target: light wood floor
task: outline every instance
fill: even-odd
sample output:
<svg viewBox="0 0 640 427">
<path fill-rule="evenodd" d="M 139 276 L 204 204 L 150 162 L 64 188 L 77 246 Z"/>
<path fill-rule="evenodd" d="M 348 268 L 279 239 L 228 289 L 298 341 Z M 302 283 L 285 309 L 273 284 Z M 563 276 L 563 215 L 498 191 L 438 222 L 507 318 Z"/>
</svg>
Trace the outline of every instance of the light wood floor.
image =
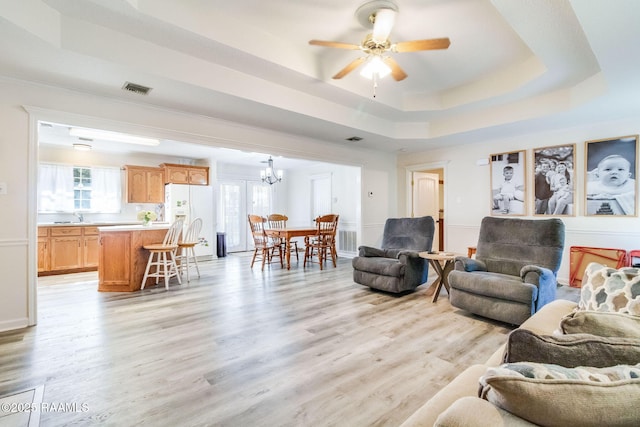
<svg viewBox="0 0 640 427">
<path fill-rule="evenodd" d="M 249 269 L 250 258 L 233 255 L 207 263 L 201 278 L 181 287 L 175 282 L 168 292 L 161 286 L 134 293 L 98 293 L 96 273 L 41 278 L 38 292 L 39 322 L 36 327 L 0 334 L 0 396 L 44 384 L 43 402 L 85 405 L 87 412 L 41 413 L 41 426 L 78 425 L 231 426 L 397 426 L 469 364 L 484 362 L 503 342 L 511 327 L 476 317 L 452 308 L 444 291 L 435 305 L 428 296 L 433 290 L 424 284 L 414 293 L 398 297 L 374 291 L 353 283 L 350 259 L 339 259 L 338 267 L 320 271 L 317 264 L 305 269 L 294 263 L 290 272 L 275 265 L 261 272 L 259 266 Z"/>
</svg>

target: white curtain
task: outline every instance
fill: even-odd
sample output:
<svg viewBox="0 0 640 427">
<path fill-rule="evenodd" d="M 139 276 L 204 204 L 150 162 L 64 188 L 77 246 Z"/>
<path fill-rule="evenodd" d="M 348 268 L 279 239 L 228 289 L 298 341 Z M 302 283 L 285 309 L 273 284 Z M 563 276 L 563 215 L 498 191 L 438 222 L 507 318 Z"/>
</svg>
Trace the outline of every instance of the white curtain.
<svg viewBox="0 0 640 427">
<path fill-rule="evenodd" d="M 38 176 L 38 212 L 73 212 L 74 208 L 74 189 L 73 166 L 46 164 L 40 164 Z"/>
<path fill-rule="evenodd" d="M 70 165 L 47 164 L 41 163 L 39 167 L 38 178 L 38 212 L 66 212 L 70 213 L 76 211 L 74 204 L 74 166 Z M 119 168 L 91 167 L 91 208 L 85 211 L 97 213 L 119 213 L 121 209 L 121 173 Z"/>
<path fill-rule="evenodd" d="M 119 168 L 109 168 L 91 167 L 92 184 L 91 211 L 103 213 L 119 213 L 121 209 L 121 173 Z"/>
</svg>

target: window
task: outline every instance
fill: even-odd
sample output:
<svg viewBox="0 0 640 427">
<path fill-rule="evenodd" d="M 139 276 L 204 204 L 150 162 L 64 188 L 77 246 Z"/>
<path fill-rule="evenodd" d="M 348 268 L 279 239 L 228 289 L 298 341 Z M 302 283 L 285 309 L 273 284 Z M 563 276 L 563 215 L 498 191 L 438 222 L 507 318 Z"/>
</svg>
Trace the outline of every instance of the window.
<svg viewBox="0 0 640 427">
<path fill-rule="evenodd" d="M 99 167 L 88 167 L 68 165 L 47 164 L 41 163 L 39 167 L 38 184 L 38 213 L 70 213 L 78 211 L 96 213 L 119 213 L 121 209 L 122 198 L 121 183 L 121 172 L 119 168 Z"/>
<path fill-rule="evenodd" d="M 74 210 L 91 210 L 91 197 L 92 191 L 91 169 L 84 167 L 73 167 L 74 185 Z"/>
</svg>

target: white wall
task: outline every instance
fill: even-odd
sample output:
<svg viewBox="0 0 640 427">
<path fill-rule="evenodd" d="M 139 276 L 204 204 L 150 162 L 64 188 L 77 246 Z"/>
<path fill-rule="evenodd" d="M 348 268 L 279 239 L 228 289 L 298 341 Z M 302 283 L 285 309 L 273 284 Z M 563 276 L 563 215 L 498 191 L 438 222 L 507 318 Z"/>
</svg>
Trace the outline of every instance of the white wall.
<svg viewBox="0 0 640 427">
<path fill-rule="evenodd" d="M 450 147 L 428 151 L 418 154 L 399 154 L 398 165 L 398 175 L 399 211 L 404 213 L 406 204 L 405 170 L 413 165 L 441 162 L 447 163 L 444 181 L 445 197 L 445 246 L 447 250 L 466 254 L 468 246 L 476 246 L 480 222 L 483 217 L 490 215 L 490 166 L 476 166 L 477 159 L 488 159 L 490 154 L 526 150 L 528 201 L 528 218 L 548 218 L 552 216 L 533 216 L 533 149 L 550 146 L 576 144 L 575 160 L 577 183 L 575 202 L 576 217 L 562 216 L 566 229 L 564 257 L 558 276 L 561 283 L 568 283 L 570 255 L 568 250 L 572 246 L 585 246 L 605 248 L 618 248 L 629 250 L 640 248 L 640 219 L 636 217 L 583 217 L 585 146 L 585 141 L 599 139 L 638 134 L 640 130 L 640 116 L 636 119 L 590 124 L 584 126 L 551 132 L 525 134 L 514 138 L 491 141 L 475 141 L 467 145 Z"/>
<path fill-rule="evenodd" d="M 0 182 L 7 184 L 8 194 L 0 196 L 0 261 L 0 270 L 4 272 L 0 285 L 0 331 L 21 327 L 36 321 L 35 296 L 29 297 L 29 292 L 35 292 L 36 272 L 36 208 L 35 183 L 38 155 L 35 122 L 41 120 L 74 124 L 78 126 L 99 128 L 153 137 L 260 152 L 269 152 L 287 157 L 301 158 L 363 167 L 363 175 L 386 176 L 384 186 L 390 190 L 396 187 L 395 156 L 367 151 L 325 141 L 301 138 L 297 135 L 289 135 L 201 116 L 166 110 L 133 103 L 121 102 L 96 96 L 8 79 L 0 77 Z M 368 222 L 377 224 L 396 214 L 397 201 L 394 190 L 380 193 L 376 204 L 369 203 L 366 220 L 362 218 L 363 240 L 377 240 L 366 235 Z"/>
<path fill-rule="evenodd" d="M 311 180 L 314 176 L 327 175 L 331 177 L 331 195 L 332 199 L 331 212 L 325 213 L 336 213 L 340 215 L 339 226 L 344 226 L 355 229 L 360 222 L 358 201 L 360 200 L 360 167 L 349 166 L 334 164 L 321 164 L 302 170 L 289 171 L 287 182 L 287 189 L 289 196 L 286 209 L 292 226 L 303 226 L 312 225 L 312 215 L 309 195 L 311 190 Z M 304 194 L 304 198 L 295 196 Z"/>
</svg>

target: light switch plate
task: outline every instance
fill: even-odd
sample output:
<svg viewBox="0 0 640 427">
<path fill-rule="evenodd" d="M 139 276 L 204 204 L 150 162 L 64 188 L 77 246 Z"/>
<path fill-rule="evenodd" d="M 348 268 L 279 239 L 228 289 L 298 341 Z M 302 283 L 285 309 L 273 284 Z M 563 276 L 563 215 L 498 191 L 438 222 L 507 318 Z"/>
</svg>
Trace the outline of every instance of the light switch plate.
<svg viewBox="0 0 640 427">
<path fill-rule="evenodd" d="M 7 194 L 7 184 L 3 182 L 1 183 L 0 184 L 0 195 L 3 195 Z"/>
</svg>

